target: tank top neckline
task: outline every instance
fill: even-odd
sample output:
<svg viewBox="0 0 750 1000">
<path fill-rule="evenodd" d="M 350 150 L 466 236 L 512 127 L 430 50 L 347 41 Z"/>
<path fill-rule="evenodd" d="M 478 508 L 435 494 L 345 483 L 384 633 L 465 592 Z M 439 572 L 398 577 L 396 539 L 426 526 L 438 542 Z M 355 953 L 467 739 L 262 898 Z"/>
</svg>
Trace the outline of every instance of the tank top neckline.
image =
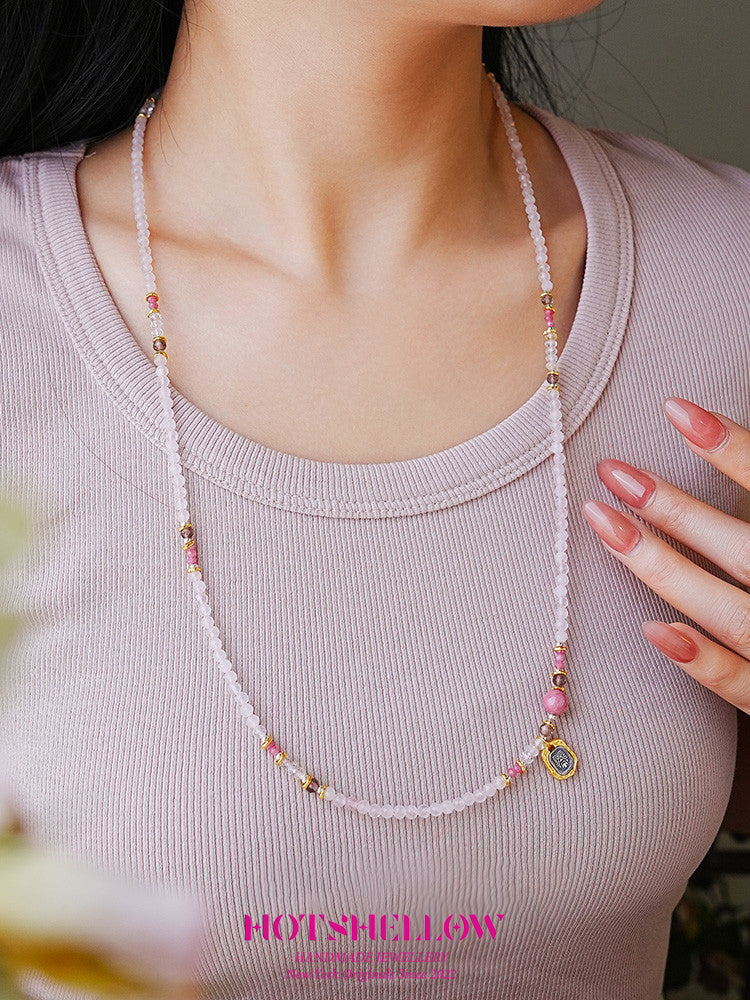
<svg viewBox="0 0 750 1000">
<path fill-rule="evenodd" d="M 290 511 L 330 517 L 389 517 L 423 513 L 463 503 L 509 484 L 551 455 L 549 404 L 544 382 L 521 406 L 492 427 L 456 445 L 425 456 L 390 462 L 346 463 L 314 460 L 279 451 L 253 440 L 219 423 L 172 387 L 180 450 L 190 498 L 190 473 L 240 496 Z M 24 178 L 27 209 L 31 216 L 40 263 L 59 308 L 64 327 L 91 375 L 122 412 L 165 456 L 165 489 L 169 489 L 162 426 L 162 412 L 153 363 L 133 337 L 105 283 L 82 223 L 74 172 L 88 144 L 82 139 L 63 147 L 26 155 Z M 581 294 L 571 329 L 561 355 L 563 427 L 566 443 L 590 414 L 612 372 L 625 331 L 633 283 L 633 230 L 627 198 L 614 168 L 595 132 L 529 104 L 520 105 L 550 132 L 569 167 L 585 213 L 587 229 L 587 253 Z"/>
</svg>

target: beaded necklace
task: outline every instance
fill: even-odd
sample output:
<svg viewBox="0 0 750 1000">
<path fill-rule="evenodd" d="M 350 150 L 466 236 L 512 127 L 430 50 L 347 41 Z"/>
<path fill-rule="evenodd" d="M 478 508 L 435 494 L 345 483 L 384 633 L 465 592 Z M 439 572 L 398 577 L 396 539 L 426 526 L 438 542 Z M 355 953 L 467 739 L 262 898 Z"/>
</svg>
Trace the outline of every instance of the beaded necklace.
<svg viewBox="0 0 750 1000">
<path fill-rule="evenodd" d="M 577 768 L 577 756 L 563 740 L 556 737 L 556 718 L 568 708 L 566 659 L 568 622 L 567 500 L 559 372 L 552 291 L 546 246 L 523 151 L 508 103 L 493 73 L 487 72 L 515 162 L 535 250 L 545 324 L 546 385 L 550 407 L 556 525 L 555 644 L 552 649 L 552 686 L 541 699 L 546 715 L 538 727 L 538 735 L 505 770 L 477 789 L 445 801 L 414 805 L 377 804 L 345 795 L 311 774 L 283 750 L 261 722 L 228 657 L 215 624 L 199 562 L 195 528 L 190 519 L 167 365 L 167 353 L 153 269 L 143 183 L 143 150 L 145 129 L 156 103 L 153 95 L 148 98 L 137 115 L 133 127 L 131 166 L 133 186 L 133 203 L 152 339 L 157 386 L 163 409 L 164 428 L 169 470 L 173 486 L 177 527 L 201 620 L 207 631 L 211 650 L 246 723 L 262 750 L 271 755 L 275 767 L 296 779 L 300 788 L 335 806 L 348 808 L 375 818 L 416 819 L 453 812 L 486 800 L 526 772 L 528 766 L 540 755 L 549 774 L 560 780 L 570 777 Z"/>
</svg>

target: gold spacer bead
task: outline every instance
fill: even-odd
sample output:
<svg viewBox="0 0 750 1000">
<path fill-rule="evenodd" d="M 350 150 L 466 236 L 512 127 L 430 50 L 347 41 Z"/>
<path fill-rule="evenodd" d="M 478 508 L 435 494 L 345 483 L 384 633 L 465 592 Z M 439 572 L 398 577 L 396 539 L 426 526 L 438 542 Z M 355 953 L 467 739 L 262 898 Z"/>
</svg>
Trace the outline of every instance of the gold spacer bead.
<svg viewBox="0 0 750 1000">
<path fill-rule="evenodd" d="M 191 565 L 187 567 L 187 572 L 199 572 L 201 571 L 201 567 L 197 565 Z"/>
<path fill-rule="evenodd" d="M 500 774 L 505 780 L 506 784 L 505 785 L 506 789 L 510 785 L 510 781 L 509 776 L 505 773 L 504 772 Z"/>
<path fill-rule="evenodd" d="M 261 749 L 265 750 L 269 746 L 272 741 L 273 743 L 273 737 L 269 734 L 264 739 L 261 743 Z"/>
<path fill-rule="evenodd" d="M 147 318 L 150 318 L 153 314 L 157 313 L 157 315 L 161 311 L 157 308 L 153 308 L 149 310 L 147 314 Z"/>
<path fill-rule="evenodd" d="M 274 759 L 274 765 L 280 766 L 283 762 L 286 757 L 286 751 L 281 751 Z"/>
<path fill-rule="evenodd" d="M 327 785 L 324 785 L 320 786 L 317 793 L 321 800 L 324 800 L 324 793 L 328 786 Z"/>
<path fill-rule="evenodd" d="M 168 355 L 167 355 L 166 351 L 154 351 L 155 355 L 159 354 L 163 356 L 164 356 L 165 359 L 168 359 Z"/>
<path fill-rule="evenodd" d="M 561 388 L 559 384 L 551 385 L 549 384 L 545 387 L 549 390 L 553 390 L 559 392 L 561 391 Z"/>
<path fill-rule="evenodd" d="M 567 644 L 562 643 L 564 644 L 558 644 L 553 647 L 553 651 L 566 651 L 568 647 L 567 648 Z M 559 671 L 562 672 L 564 671 Z"/>
<path fill-rule="evenodd" d="M 526 769 L 525 766 L 519 761 L 521 760 L 516 760 L 515 762 L 521 769 L 522 773 L 526 773 Z"/>
<path fill-rule="evenodd" d="M 158 301 L 159 296 L 155 290 L 154 291 L 148 292 L 145 297 L 147 302 L 149 298 L 155 297 Z"/>
<path fill-rule="evenodd" d="M 196 543 L 195 539 L 189 539 L 182 547 L 183 551 L 187 550 L 187 549 L 196 545 Z"/>
<path fill-rule="evenodd" d="M 313 779 L 312 775 L 308 773 L 305 778 L 301 781 L 301 785 L 302 789 L 307 789 L 308 786 Z"/>
</svg>

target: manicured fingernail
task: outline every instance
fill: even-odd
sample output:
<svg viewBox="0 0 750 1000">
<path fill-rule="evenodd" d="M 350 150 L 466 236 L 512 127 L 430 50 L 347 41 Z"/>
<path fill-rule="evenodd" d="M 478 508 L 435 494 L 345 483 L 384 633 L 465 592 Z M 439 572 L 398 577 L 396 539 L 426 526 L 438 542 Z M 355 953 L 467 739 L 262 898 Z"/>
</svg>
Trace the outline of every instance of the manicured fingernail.
<svg viewBox="0 0 750 1000">
<path fill-rule="evenodd" d="M 642 537 L 641 532 L 626 518 L 620 513 L 602 502 L 589 500 L 583 506 L 583 512 L 590 525 L 605 542 L 618 552 L 625 554 L 631 553 L 640 541 Z"/>
<path fill-rule="evenodd" d="M 641 628 L 645 637 L 649 641 L 668 657 L 678 662 L 683 663 L 693 660 L 698 654 L 698 648 L 693 641 L 680 633 L 669 624 L 658 621 L 649 621 L 642 623 Z"/>
<path fill-rule="evenodd" d="M 676 428 L 692 443 L 705 450 L 711 450 L 717 447 L 725 438 L 728 432 L 727 428 L 715 415 L 692 402 L 678 397 L 670 397 L 664 401 L 664 408 L 667 416 Z"/>
<path fill-rule="evenodd" d="M 655 481 L 645 473 L 629 464 L 615 459 L 605 459 L 597 463 L 597 472 L 606 486 L 621 499 L 633 507 L 640 508 L 644 506 L 654 493 L 656 486 Z"/>
</svg>

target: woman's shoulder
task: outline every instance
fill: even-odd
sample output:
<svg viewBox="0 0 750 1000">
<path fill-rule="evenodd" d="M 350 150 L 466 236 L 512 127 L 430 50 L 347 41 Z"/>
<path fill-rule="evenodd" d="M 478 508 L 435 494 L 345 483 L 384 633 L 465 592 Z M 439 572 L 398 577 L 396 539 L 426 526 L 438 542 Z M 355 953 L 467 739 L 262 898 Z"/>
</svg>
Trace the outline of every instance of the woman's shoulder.
<svg viewBox="0 0 750 1000">
<path fill-rule="evenodd" d="M 604 166 L 590 189 L 602 199 L 619 198 L 626 205 L 628 240 L 632 242 L 636 279 L 641 288 L 650 288 L 650 296 L 704 307 L 710 312 L 720 303 L 739 298 L 747 280 L 748 258 L 750 254 L 750 174 L 741 167 L 709 158 L 689 155 L 657 139 L 612 129 L 585 127 L 566 123 Z"/>
<path fill-rule="evenodd" d="M 54 293 L 49 283 L 45 261 L 49 251 L 48 232 L 50 225 L 67 231 L 75 228 L 75 207 L 77 203 L 74 168 L 78 157 L 78 143 L 66 146 L 0 157 L 0 335 L 5 346 L 9 330 L 24 326 L 24 317 L 36 314 L 37 326 L 45 311 L 54 309 Z"/>
<path fill-rule="evenodd" d="M 641 369 L 646 376 L 649 364 L 680 378 L 680 365 L 686 369 L 693 385 L 697 366 L 704 372 L 705 396 L 746 424 L 748 415 L 748 377 L 750 357 L 745 299 L 750 253 L 750 174 L 741 167 L 711 158 L 689 155 L 657 139 L 605 128 L 586 128 L 585 136 L 607 163 L 627 203 L 633 254 L 634 279 L 628 327 L 632 343 L 645 360 Z"/>
<path fill-rule="evenodd" d="M 17 264 L 17 251 L 20 245 L 29 245 L 32 239 L 27 208 L 28 203 L 27 182 L 28 172 L 33 160 L 39 158 L 40 153 L 29 153 L 20 155 L 7 156 L 0 158 L 0 245 L 2 257 L 1 277 L 6 285 L 8 276 Z"/>
<path fill-rule="evenodd" d="M 717 160 L 687 154 L 658 139 L 610 129 L 589 127 L 583 130 L 612 164 L 634 210 L 643 214 L 649 212 L 656 217 L 670 216 L 676 221 L 688 220 L 706 226 L 715 234 L 716 226 L 743 233 L 746 240 L 750 215 L 750 174 L 742 167 Z"/>
<path fill-rule="evenodd" d="M 0 157 L 0 295 L 8 296 L 15 287 L 17 292 L 26 295 L 32 294 L 38 269 L 38 257 L 40 250 L 40 230 L 50 209 L 64 212 L 70 200 L 44 198 L 51 185 L 70 184 L 70 166 L 75 157 L 75 145 Z"/>
<path fill-rule="evenodd" d="M 28 235 L 32 221 L 30 209 L 38 198 L 40 186 L 61 177 L 69 177 L 71 166 L 80 156 L 80 141 L 65 146 L 50 148 L 19 154 L 0 156 L 0 229 L 5 237 Z"/>
<path fill-rule="evenodd" d="M 73 168 L 75 161 L 71 148 L 61 147 L 0 157 L 0 350 L 4 362 L 0 367 L 0 421 L 5 427 L 21 428 L 38 408 L 39 400 L 43 398 L 51 366 L 65 364 L 58 335 L 65 323 L 64 294 L 51 259 L 50 228 L 63 234 L 60 246 L 70 245 L 69 237 L 75 230 L 74 207 L 76 203 Z M 0 439 L 0 457 L 7 456 L 7 440 Z"/>
<path fill-rule="evenodd" d="M 554 136 L 574 176 L 589 220 L 607 217 L 620 225 L 610 235 L 611 244 L 625 240 L 632 244 L 636 268 L 642 279 L 672 283 L 681 288 L 697 276 L 702 276 L 701 283 L 717 294 L 724 294 L 733 283 L 746 283 L 750 225 L 750 174 L 741 167 L 705 157 L 689 155 L 660 140 L 614 129 L 587 126 L 531 106 L 526 106 Z"/>
</svg>

